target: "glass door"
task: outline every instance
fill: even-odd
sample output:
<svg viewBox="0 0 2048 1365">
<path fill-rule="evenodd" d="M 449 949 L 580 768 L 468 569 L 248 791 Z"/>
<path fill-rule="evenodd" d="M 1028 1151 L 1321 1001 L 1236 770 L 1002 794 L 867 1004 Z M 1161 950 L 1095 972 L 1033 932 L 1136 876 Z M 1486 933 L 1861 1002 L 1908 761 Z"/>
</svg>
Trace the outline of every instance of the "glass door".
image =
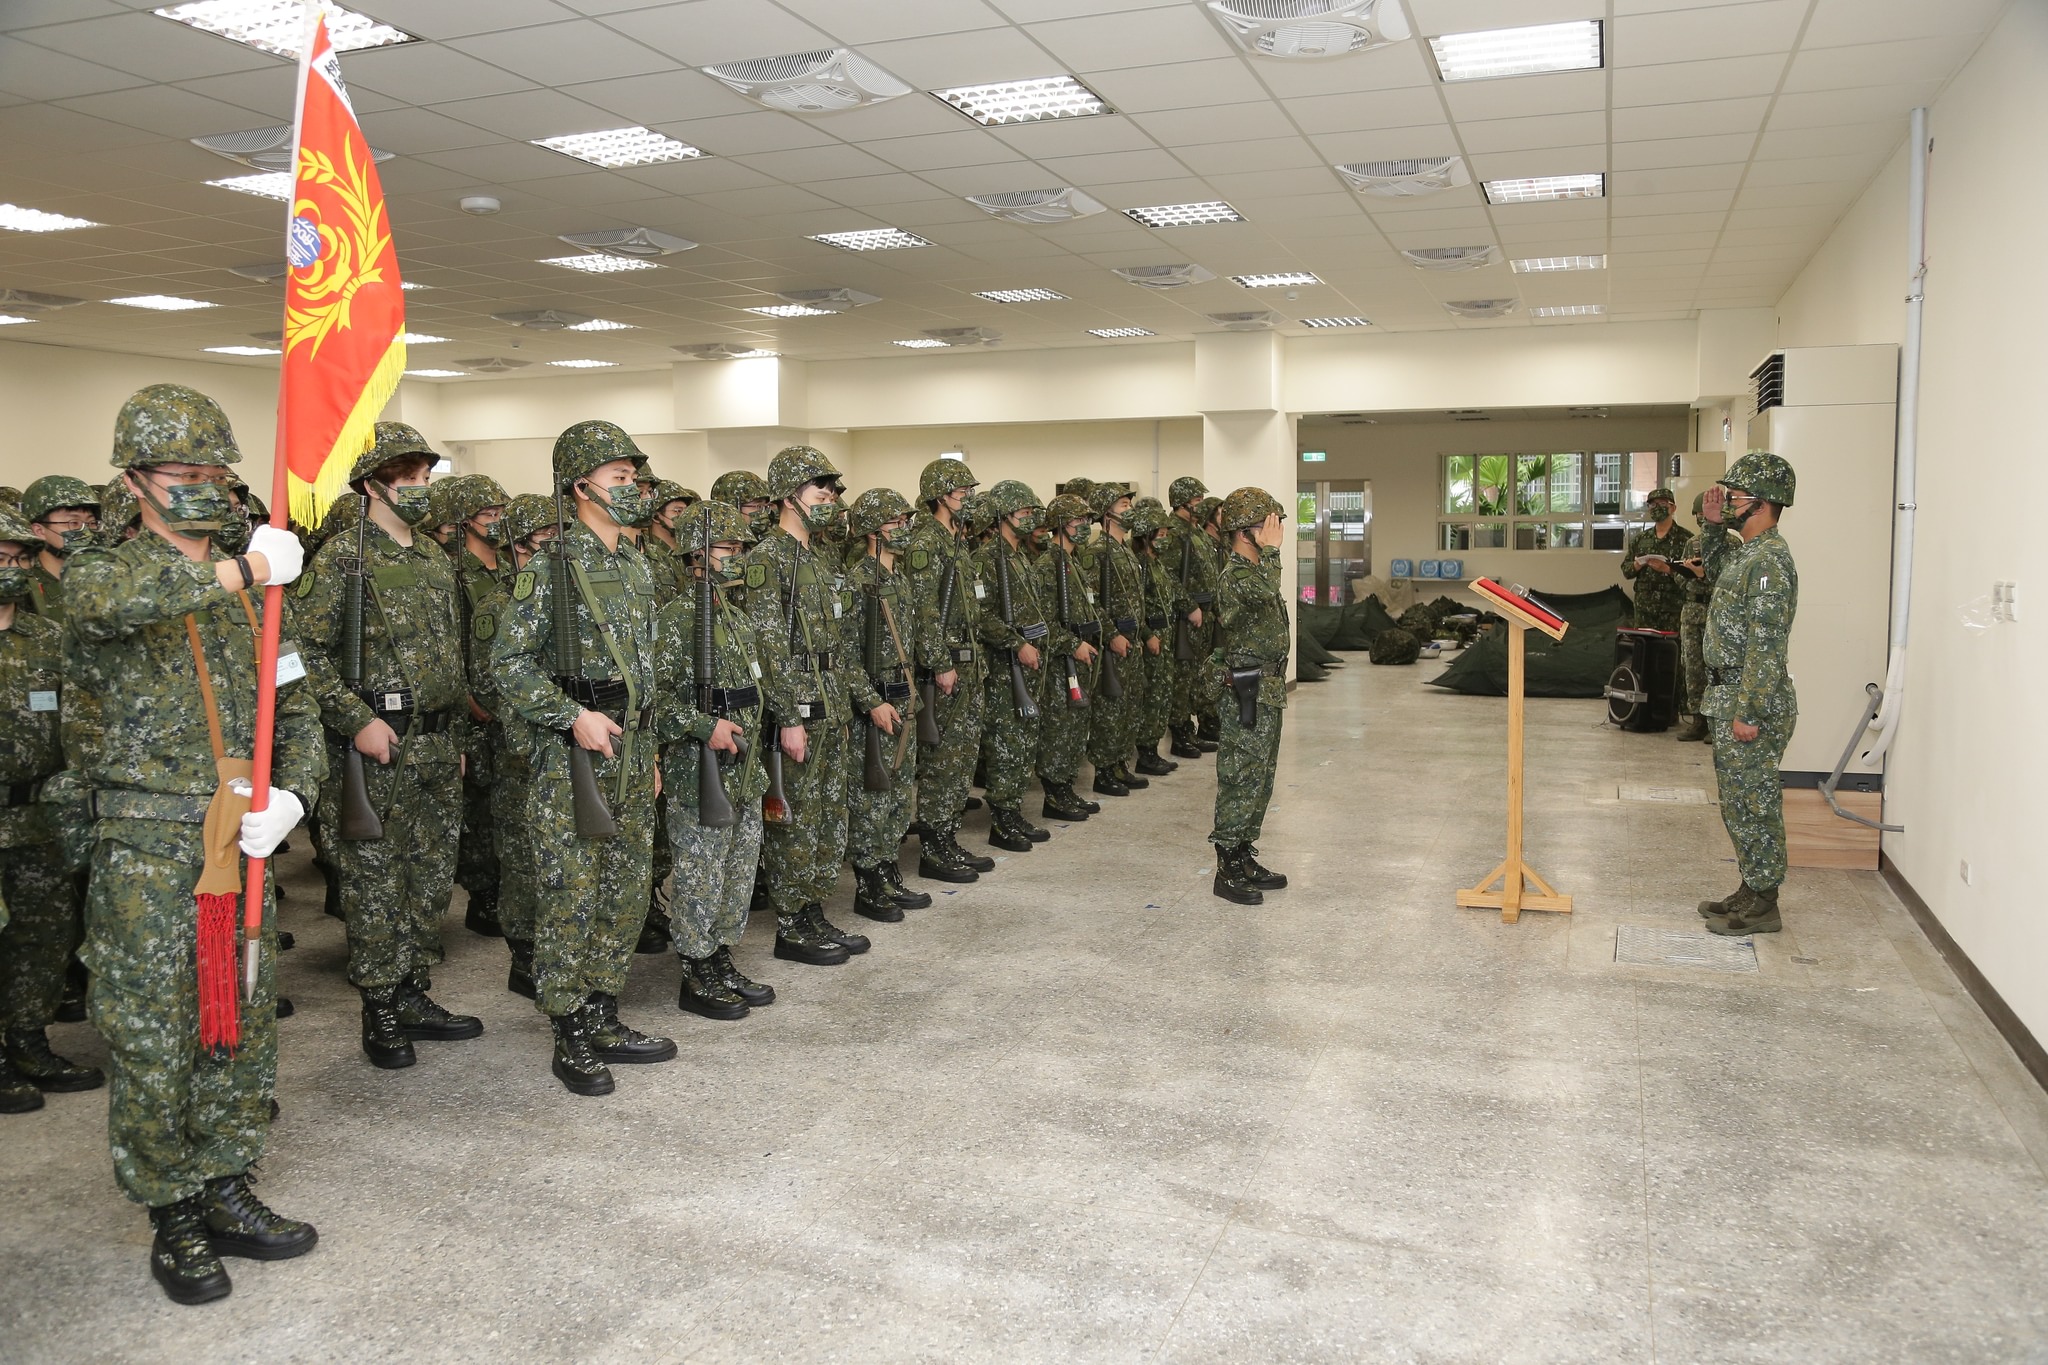
<svg viewBox="0 0 2048 1365">
<path fill-rule="evenodd" d="M 1300 482 L 1297 489 L 1296 548 L 1300 600 L 1306 605 L 1345 606 L 1355 600 L 1354 584 L 1371 573 L 1371 493 L 1369 481 L 1357 480 Z"/>
</svg>

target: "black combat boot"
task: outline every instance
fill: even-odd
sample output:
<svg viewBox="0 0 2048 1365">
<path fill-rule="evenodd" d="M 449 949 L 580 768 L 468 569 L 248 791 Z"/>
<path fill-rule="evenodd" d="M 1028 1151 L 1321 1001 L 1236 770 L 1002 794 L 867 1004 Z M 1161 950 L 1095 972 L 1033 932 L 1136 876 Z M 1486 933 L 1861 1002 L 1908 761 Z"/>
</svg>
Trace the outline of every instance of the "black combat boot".
<svg viewBox="0 0 2048 1365">
<path fill-rule="evenodd" d="M 506 990 L 532 1000 L 537 999 L 537 987 L 534 977 L 533 955 L 535 945 L 530 941 L 508 939 L 507 944 L 511 955 Z"/>
<path fill-rule="evenodd" d="M 291 1259 L 311 1251 L 317 1242 L 317 1231 L 307 1223 L 282 1217 L 269 1208 L 251 1189 L 251 1172 L 209 1180 L 201 1200 L 202 1219 L 215 1254 L 267 1261 Z"/>
<path fill-rule="evenodd" d="M 855 900 L 852 907 L 855 913 L 878 922 L 895 923 L 904 920 L 904 910 L 895 902 L 880 866 L 865 868 L 856 866 L 854 870 L 857 887 Z"/>
<path fill-rule="evenodd" d="M 983 802 L 981 798 L 970 795 L 965 799 L 964 808 L 967 811 L 973 811 L 983 809 Z"/>
<path fill-rule="evenodd" d="M 496 888 L 469 892 L 464 924 L 469 931 L 485 937 L 503 937 L 503 930 L 497 914 L 498 892 Z"/>
<path fill-rule="evenodd" d="M 807 913 L 809 907 L 805 907 L 795 914 L 779 917 L 774 953 L 776 958 L 814 965 L 839 965 L 845 963 L 850 955 L 846 947 L 810 923 Z"/>
<path fill-rule="evenodd" d="M 643 1034 L 623 1023 L 619 1016 L 616 996 L 595 992 L 586 1002 L 583 1011 L 586 1032 L 593 1055 L 602 1063 L 649 1064 L 673 1060 L 679 1052 L 672 1039 Z"/>
<path fill-rule="evenodd" d="M 62 1023 L 84 1022 L 87 1017 L 87 996 L 89 977 L 83 965 L 74 954 L 67 962 L 64 984 L 55 1021 Z"/>
<path fill-rule="evenodd" d="M 1115 779 L 1130 790 L 1141 790 L 1150 787 L 1149 779 L 1136 775 L 1131 769 L 1127 760 L 1119 760 L 1112 770 Z"/>
<path fill-rule="evenodd" d="M 593 1054 L 583 1011 L 579 1009 L 569 1014 L 551 1017 L 555 1040 L 552 1066 L 553 1074 L 573 1093 L 586 1096 L 606 1095 L 614 1091 L 615 1083 L 609 1069 Z"/>
<path fill-rule="evenodd" d="M 1030 852 L 1035 845 L 1022 827 L 1023 823 L 1020 811 L 1013 808 L 999 808 L 992 808 L 989 842 L 993 846 L 1014 853 Z"/>
<path fill-rule="evenodd" d="M 183 1305 L 195 1305 L 223 1298 L 232 1291 L 231 1281 L 210 1241 L 202 1210 L 202 1195 L 194 1195 L 167 1205 L 150 1208 L 150 1218 L 155 1231 L 150 1257 L 152 1274 L 173 1301 Z"/>
<path fill-rule="evenodd" d="M 672 944 L 667 926 L 665 910 L 658 905 L 651 905 L 644 921 L 634 950 L 637 955 L 653 955 L 667 952 Z"/>
<path fill-rule="evenodd" d="M 45 1103 L 40 1090 L 27 1078 L 23 1076 L 4 1060 L 0 1058 L 0 1114 L 26 1113 L 43 1108 Z"/>
<path fill-rule="evenodd" d="M 1212 890 L 1216 896 L 1243 905 L 1263 905 L 1263 893 L 1251 881 L 1243 863 L 1245 845 L 1241 845 L 1228 849 L 1218 846 L 1216 850 L 1216 867 Z"/>
<path fill-rule="evenodd" d="M 1697 715 L 1681 717 L 1681 726 L 1675 738 L 1680 742 L 1702 742 L 1708 738 L 1709 728 L 1705 718 Z"/>
<path fill-rule="evenodd" d="M 753 981 L 740 972 L 733 960 L 729 946 L 721 946 L 713 957 L 722 982 L 751 1007 L 757 1008 L 772 1004 L 777 996 L 771 986 Z"/>
<path fill-rule="evenodd" d="M 803 907 L 802 913 L 808 917 L 808 921 L 814 933 L 845 948 L 850 954 L 859 955 L 869 951 L 872 943 L 867 937 L 858 933 L 841 929 L 829 921 L 824 915 L 821 904 L 814 902 Z"/>
<path fill-rule="evenodd" d="M 958 843 L 958 832 L 957 828 L 946 831 L 944 838 L 945 845 L 948 851 L 960 865 L 978 874 L 992 872 L 995 867 L 994 859 L 981 855 L 976 855 L 967 850 Z"/>
<path fill-rule="evenodd" d="M 1199 718 L 1197 730 L 1197 745 L 1205 752 L 1215 752 L 1220 741 L 1220 720 L 1217 714 L 1212 713 Z"/>
<path fill-rule="evenodd" d="M 394 994 L 394 1009 L 404 1036 L 411 1040 L 454 1041 L 475 1038 L 483 1033 L 483 1024 L 480 1018 L 452 1013 L 427 996 L 427 979 L 422 975 L 397 987 Z"/>
<path fill-rule="evenodd" d="M 1037 844 L 1049 842 L 1051 838 L 1051 832 L 1045 828 L 1031 824 L 1028 819 L 1022 816 L 1020 809 L 1017 815 L 1019 826 L 1032 843 Z"/>
<path fill-rule="evenodd" d="M 1196 744 L 1192 733 L 1176 730 L 1171 733 L 1169 752 L 1175 759 L 1199 759 L 1204 751 Z"/>
<path fill-rule="evenodd" d="M 1044 783 L 1045 796 L 1042 811 L 1043 817 L 1051 820 L 1071 822 L 1086 821 L 1093 812 L 1089 809 L 1093 803 L 1084 802 L 1069 783 Z"/>
<path fill-rule="evenodd" d="M 1160 756 L 1157 742 L 1140 747 L 1136 761 L 1136 772 L 1152 776 L 1166 776 L 1177 770 L 1178 764 Z"/>
<path fill-rule="evenodd" d="M 899 865 L 892 858 L 881 865 L 882 874 L 889 888 L 889 894 L 897 906 L 905 910 L 929 908 L 933 902 L 929 893 L 910 890 L 905 886 Z"/>
<path fill-rule="evenodd" d="M 927 826 L 920 835 L 920 852 L 918 874 L 923 879 L 959 884 L 971 883 L 978 880 L 978 873 L 964 861 L 964 853 L 952 841 L 951 832 L 936 830 Z"/>
<path fill-rule="evenodd" d="M 1285 875 L 1274 872 L 1258 863 L 1255 845 L 1241 845 L 1240 864 L 1248 881 L 1262 891 L 1285 889 L 1289 880 Z"/>
<path fill-rule="evenodd" d="M 710 1019 L 726 1021 L 744 1018 L 750 1011 L 749 1004 L 724 981 L 716 956 L 701 959 L 683 958 L 678 1000 L 678 1009 Z"/>
<path fill-rule="evenodd" d="M 1128 797 L 1132 790 L 1117 778 L 1113 769 L 1096 768 L 1091 790 L 1098 794 L 1115 797 Z"/>
<path fill-rule="evenodd" d="M 69 1093 L 97 1089 L 105 1084 L 105 1075 L 100 1069 L 71 1062 L 53 1052 L 42 1027 L 6 1029 L 0 1052 L 12 1069 L 44 1093 Z"/>
<path fill-rule="evenodd" d="M 1782 922 L 1778 902 L 1778 887 L 1760 891 L 1749 888 L 1745 883 L 1746 902 L 1738 906 L 1731 905 L 1728 915 L 1709 920 L 1707 926 L 1709 932 L 1720 936 L 1739 937 L 1755 934 L 1782 932 Z"/>
<path fill-rule="evenodd" d="M 415 1049 L 398 1017 L 395 987 L 362 988 L 362 1049 L 370 1061 L 380 1069 L 395 1070 L 413 1066 L 416 1061 Z"/>
</svg>

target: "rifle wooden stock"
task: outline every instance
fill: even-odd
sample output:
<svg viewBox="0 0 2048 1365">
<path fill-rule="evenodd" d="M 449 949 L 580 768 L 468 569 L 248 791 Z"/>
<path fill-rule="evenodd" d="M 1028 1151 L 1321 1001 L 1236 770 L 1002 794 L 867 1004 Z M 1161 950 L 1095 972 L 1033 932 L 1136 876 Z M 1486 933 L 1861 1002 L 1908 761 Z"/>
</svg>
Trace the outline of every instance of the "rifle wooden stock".
<svg viewBox="0 0 2048 1365">
<path fill-rule="evenodd" d="M 1104 641 L 1101 650 L 1102 667 L 1098 688 L 1099 693 L 1105 700 L 1116 701 L 1123 697 L 1124 691 L 1119 674 L 1117 657 L 1110 645 L 1110 637 L 1114 632 L 1114 620 L 1105 622 Z M 1105 529 L 1104 536 L 1106 543 L 1099 548 L 1098 571 L 1098 606 L 1106 614 L 1110 612 L 1111 551 L 1116 541 Z M 1138 609 L 1142 616 L 1142 602 Z"/>
<path fill-rule="evenodd" d="M 1071 585 L 1070 581 L 1071 557 L 1065 549 L 1056 546 L 1051 552 L 1059 557 L 1056 567 L 1056 607 L 1061 626 L 1072 631 L 1071 612 Z M 1076 659 L 1070 654 L 1066 660 L 1068 705 L 1070 709 L 1088 709 L 1089 701 L 1079 677 Z"/>
<path fill-rule="evenodd" d="M 1193 627 L 1186 614 L 1176 612 L 1173 646 L 1175 660 L 1182 663 L 1193 662 L 1196 657 L 1192 635 Z M 1190 537 L 1193 528 L 1189 527 L 1181 535 L 1181 565 L 1179 575 L 1180 596 L 1183 600 L 1187 599 L 1191 571 L 1193 547 Z"/>
<path fill-rule="evenodd" d="M 344 744 L 341 801 L 337 817 L 336 832 L 341 839 L 356 842 L 381 840 L 384 836 L 382 823 L 368 797 L 365 771 L 362 757 L 351 741 Z"/>
<path fill-rule="evenodd" d="M 364 630 L 366 531 L 369 514 L 369 496 L 362 494 L 357 518 L 355 554 L 344 574 L 347 579 L 340 664 L 342 682 L 359 695 L 366 664 L 366 643 Z M 342 839 L 355 842 L 381 841 L 385 835 L 382 823 L 368 797 L 364 763 L 351 737 L 344 741 L 341 805 L 337 821 L 337 834 Z"/>
<path fill-rule="evenodd" d="M 762 812 L 764 824 L 789 824 L 792 820 L 792 812 L 784 789 L 783 756 L 779 730 L 772 736 L 764 754 L 764 764 L 768 779 L 768 787 L 762 798 Z"/>
<path fill-rule="evenodd" d="M 887 792 L 893 790 L 893 780 L 884 753 L 881 730 L 870 714 L 865 718 L 863 788 L 870 792 Z M 863 592 L 863 667 L 872 686 L 882 693 L 880 637 L 881 630 L 879 597 L 871 592 Z"/>
<path fill-rule="evenodd" d="M 943 742 L 943 735 L 936 719 L 939 694 L 934 675 L 927 674 L 919 683 L 919 706 L 916 718 L 917 740 L 922 747 L 936 748 Z"/>
</svg>

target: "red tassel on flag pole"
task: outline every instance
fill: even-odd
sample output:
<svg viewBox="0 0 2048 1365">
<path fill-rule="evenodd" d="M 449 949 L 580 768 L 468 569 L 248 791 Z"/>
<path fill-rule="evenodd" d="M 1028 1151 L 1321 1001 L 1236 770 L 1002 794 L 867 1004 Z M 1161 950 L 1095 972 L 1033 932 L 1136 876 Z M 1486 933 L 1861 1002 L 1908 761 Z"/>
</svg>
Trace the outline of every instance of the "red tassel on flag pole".
<svg viewBox="0 0 2048 1365">
<path fill-rule="evenodd" d="M 216 1057 L 230 1055 L 240 1043 L 239 1016 L 235 993 L 235 940 L 237 896 L 231 893 L 197 895 L 197 976 L 199 1007 L 199 1042 L 202 1049 Z"/>
</svg>

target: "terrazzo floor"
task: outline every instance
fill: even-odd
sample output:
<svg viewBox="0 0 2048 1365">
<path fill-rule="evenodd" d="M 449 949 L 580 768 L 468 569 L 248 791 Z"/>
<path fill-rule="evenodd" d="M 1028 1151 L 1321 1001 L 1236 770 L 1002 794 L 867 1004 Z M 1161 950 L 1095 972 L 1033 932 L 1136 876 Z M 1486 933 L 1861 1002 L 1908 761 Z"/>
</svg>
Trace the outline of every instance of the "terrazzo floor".
<svg viewBox="0 0 2048 1365">
<path fill-rule="evenodd" d="M 625 1016 L 679 1038 L 677 1063 L 619 1070 L 614 1097 L 572 1098 L 550 1076 L 544 1019 L 503 989 L 504 948 L 449 921 L 437 997 L 488 1022 L 480 1041 L 420 1046 L 411 1071 L 380 1073 L 361 1058 L 341 939 L 302 850 L 286 859 L 284 987 L 299 1011 L 282 1025 L 281 1117 L 263 1166 L 264 1197 L 321 1230 L 315 1253 L 288 1263 L 231 1262 L 234 1296 L 198 1310 L 171 1306 L 148 1277 L 146 1220 L 115 1191 L 104 1150 L 104 1093 L 56 1097 L 38 1114 L 0 1119 L 0 1359 L 11 1361 L 783 1361 L 1995 1362 L 2048 1360 L 2048 1104 L 1876 875 L 1795 871 L 1784 896 L 1787 933 L 1758 940 L 1755 974 L 1615 962 L 1619 925 L 1697 931 L 1693 903 L 1735 881 L 1714 806 L 1618 798 L 1622 785 L 1713 788 L 1704 748 L 1602 728 L 1598 702 L 1531 702 L 1530 860 L 1579 907 L 1506 925 L 1451 898 L 1500 859 L 1502 704 L 1423 687 L 1434 667 L 1374 668 L 1354 654 L 1349 667 L 1294 694 L 1263 855 L 1295 883 L 1254 910 L 1209 895 L 1212 760 L 1194 763 L 896 926 L 870 926 L 874 951 L 838 969 L 776 963 L 757 923 L 739 958 L 782 999 L 738 1024 L 677 1014 L 672 961 L 637 959 Z M 59 1049 L 98 1063 L 105 1052 L 84 1024 L 53 1029 Z"/>
</svg>

